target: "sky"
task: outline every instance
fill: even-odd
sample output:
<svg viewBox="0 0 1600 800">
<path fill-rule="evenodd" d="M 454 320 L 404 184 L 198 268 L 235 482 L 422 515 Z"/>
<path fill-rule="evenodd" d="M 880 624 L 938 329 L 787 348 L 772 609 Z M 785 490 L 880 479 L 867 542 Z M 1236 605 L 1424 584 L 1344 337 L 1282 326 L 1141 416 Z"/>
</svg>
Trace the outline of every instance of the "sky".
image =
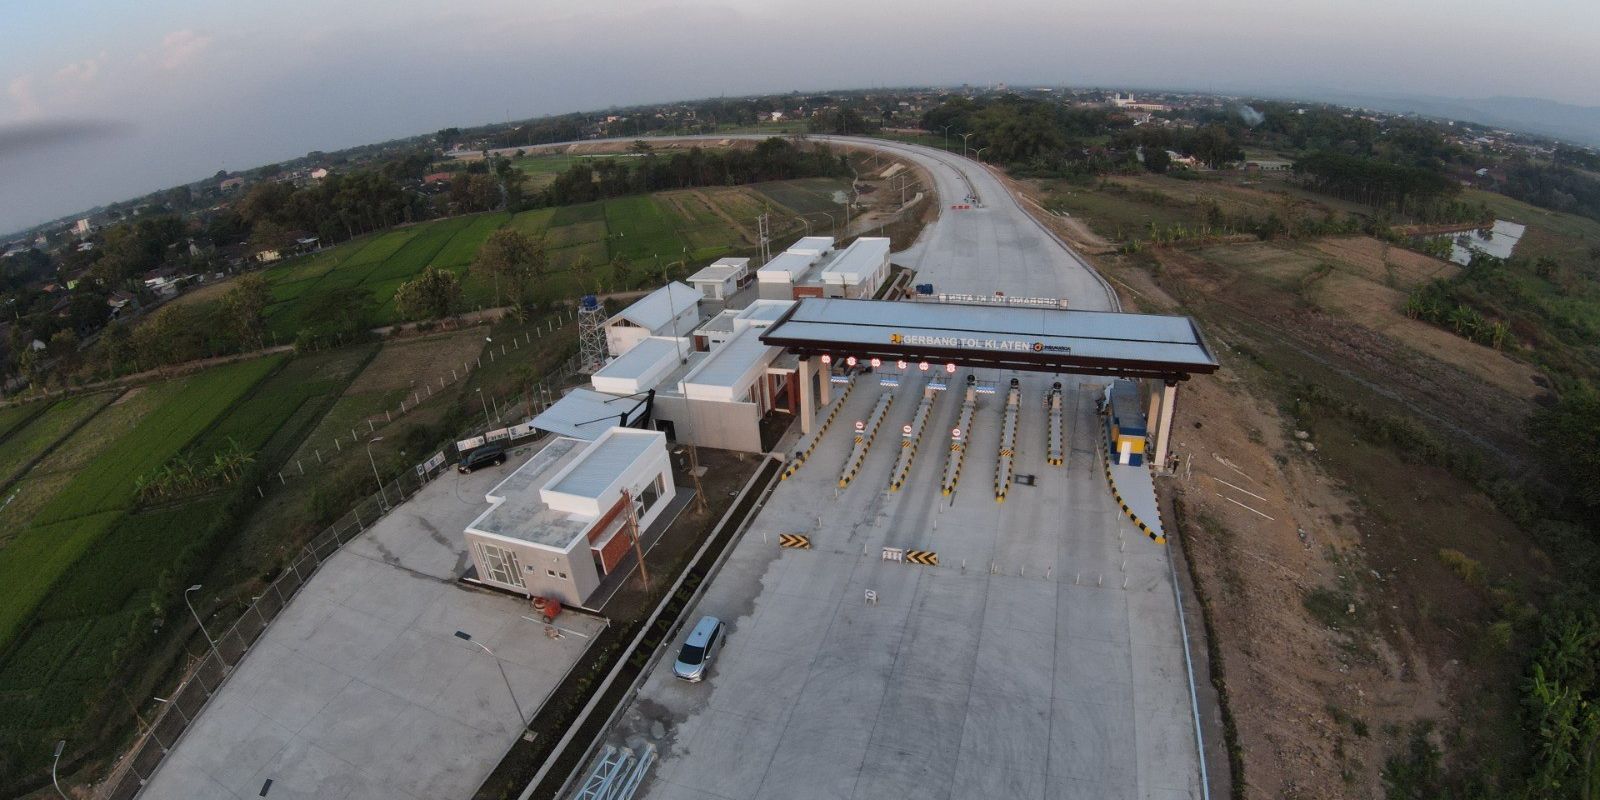
<svg viewBox="0 0 1600 800">
<path fill-rule="evenodd" d="M 1146 0 L 994 0 L 985 4 L 947 0 L 806 0 L 678 0 L 666 2 L 477 0 L 469 4 L 427 0 L 141 0 L 0 0 L 0 233 L 237 168 L 458 126 L 647 102 L 794 90 L 992 83 L 1239 90 L 1409 93 L 1450 97 L 1527 96 L 1600 107 L 1599 7 L 1590 0 L 1294 0 Z"/>
</svg>

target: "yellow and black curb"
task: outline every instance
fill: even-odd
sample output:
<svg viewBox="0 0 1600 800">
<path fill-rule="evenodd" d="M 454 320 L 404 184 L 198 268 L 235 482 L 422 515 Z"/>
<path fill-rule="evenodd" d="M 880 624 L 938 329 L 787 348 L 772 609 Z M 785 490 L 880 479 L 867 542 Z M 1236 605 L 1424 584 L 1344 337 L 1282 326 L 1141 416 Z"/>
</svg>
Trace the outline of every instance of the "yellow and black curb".
<svg viewBox="0 0 1600 800">
<path fill-rule="evenodd" d="M 779 546 L 783 548 L 800 549 L 811 549 L 811 545 L 809 537 L 805 535 L 795 534 L 779 534 Z"/>
<path fill-rule="evenodd" d="M 832 404 L 832 409 L 802 450 L 797 450 L 780 476 L 780 480 L 785 480 L 799 470 L 810 456 L 831 424 L 835 420 L 856 384 L 853 378 Z"/>
<path fill-rule="evenodd" d="M 1110 468 L 1111 464 L 1109 446 L 1104 436 L 1101 436 L 1101 450 L 1103 466 L 1108 485 L 1114 500 L 1126 516 L 1156 544 L 1165 544 L 1165 535 L 1156 530 L 1151 528 L 1133 512 L 1118 490 Z"/>
<path fill-rule="evenodd" d="M 907 550 L 904 555 L 905 562 L 928 566 L 938 566 L 938 556 L 936 552 L 931 551 L 911 550 Z"/>
</svg>

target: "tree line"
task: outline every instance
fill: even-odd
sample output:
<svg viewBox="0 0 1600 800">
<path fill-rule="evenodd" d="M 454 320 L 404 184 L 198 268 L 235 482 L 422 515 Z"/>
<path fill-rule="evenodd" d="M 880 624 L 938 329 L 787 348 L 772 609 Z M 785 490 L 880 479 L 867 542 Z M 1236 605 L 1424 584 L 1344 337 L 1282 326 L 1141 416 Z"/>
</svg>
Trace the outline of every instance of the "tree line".
<svg viewBox="0 0 1600 800">
<path fill-rule="evenodd" d="M 1391 208 L 1405 214 L 1417 204 L 1451 196 L 1459 192 L 1459 185 L 1437 167 L 1409 165 L 1376 158 L 1351 155 L 1329 151 L 1319 151 L 1296 159 L 1293 166 L 1295 173 L 1305 178 L 1309 188 L 1343 199 L 1379 208 Z"/>
<path fill-rule="evenodd" d="M 847 176 L 851 174 L 844 156 L 835 153 L 825 145 L 802 148 L 785 139 L 774 137 L 762 141 L 750 149 L 707 150 L 696 148 L 667 155 L 657 154 L 641 141 L 633 158 L 602 158 L 580 161 L 557 175 L 551 184 L 531 198 L 531 204 L 537 206 L 561 206 L 632 194 L 706 186 L 721 186 L 800 178 Z"/>
</svg>

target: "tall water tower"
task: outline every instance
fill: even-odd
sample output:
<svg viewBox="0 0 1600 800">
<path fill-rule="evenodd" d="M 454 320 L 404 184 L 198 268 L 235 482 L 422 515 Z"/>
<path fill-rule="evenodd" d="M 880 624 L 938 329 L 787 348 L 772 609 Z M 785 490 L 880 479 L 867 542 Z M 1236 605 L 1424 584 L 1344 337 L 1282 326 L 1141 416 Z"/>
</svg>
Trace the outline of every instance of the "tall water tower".
<svg viewBox="0 0 1600 800">
<path fill-rule="evenodd" d="M 607 348 L 604 327 L 606 315 L 602 306 L 595 295 L 584 295 L 580 300 L 577 318 L 580 372 L 591 373 L 597 371 L 605 362 Z"/>
</svg>

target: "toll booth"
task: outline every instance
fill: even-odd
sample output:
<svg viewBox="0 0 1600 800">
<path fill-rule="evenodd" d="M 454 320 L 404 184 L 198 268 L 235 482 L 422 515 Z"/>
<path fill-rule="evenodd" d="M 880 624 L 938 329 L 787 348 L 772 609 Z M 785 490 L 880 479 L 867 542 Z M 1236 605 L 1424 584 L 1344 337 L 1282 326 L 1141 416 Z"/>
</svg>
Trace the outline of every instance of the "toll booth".
<svg viewBox="0 0 1600 800">
<path fill-rule="evenodd" d="M 1115 379 L 1107 386 L 1101 406 L 1105 412 L 1109 451 L 1116 464 L 1139 466 L 1143 464 L 1147 432 L 1147 419 L 1140 396 L 1139 383 L 1129 379 Z"/>
</svg>

